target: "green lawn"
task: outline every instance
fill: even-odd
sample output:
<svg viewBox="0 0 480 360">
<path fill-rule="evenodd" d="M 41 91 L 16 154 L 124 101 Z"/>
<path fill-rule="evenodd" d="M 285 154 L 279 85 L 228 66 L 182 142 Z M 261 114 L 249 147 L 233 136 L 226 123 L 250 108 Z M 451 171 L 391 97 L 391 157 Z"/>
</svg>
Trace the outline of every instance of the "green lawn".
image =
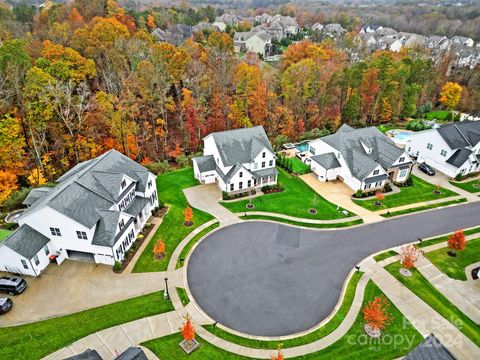
<svg viewBox="0 0 480 360">
<path fill-rule="evenodd" d="M 179 243 L 193 230 L 213 218 L 211 215 L 197 209 L 193 209 L 194 216 L 192 226 L 187 227 L 183 225 L 184 219 L 183 212 L 187 205 L 187 201 L 183 193 L 183 189 L 198 185 L 198 181 L 194 178 L 192 167 L 161 175 L 157 177 L 157 188 L 159 199 L 165 202 L 169 209 L 168 213 L 164 217 L 162 223 L 141 255 L 134 267 L 133 272 L 147 272 L 166 271 L 171 255 Z M 154 259 L 153 250 L 154 245 L 160 239 L 166 244 L 166 255 L 164 259 L 160 260 Z"/>
<path fill-rule="evenodd" d="M 379 262 L 385 259 L 389 258 L 398 254 L 396 251 L 392 250 L 389 250 L 374 256 L 374 260 L 377 262 Z"/>
<path fill-rule="evenodd" d="M 162 291 L 118 302 L 69 315 L 24 325 L 4 328 L 0 328 L 0 359 L 39 359 L 88 335 L 107 328 L 138 319 L 174 310 L 172 304 L 164 301 Z"/>
<path fill-rule="evenodd" d="M 310 166 L 304 163 L 299 159 L 296 157 L 292 158 L 291 157 L 292 165 L 292 171 L 298 174 L 305 174 L 310 172 Z"/>
<path fill-rule="evenodd" d="M 475 193 L 480 192 L 480 179 L 476 179 L 471 181 L 466 182 L 462 182 L 450 181 L 450 185 L 451 184 L 455 186 L 471 193 Z"/>
<path fill-rule="evenodd" d="M 457 251 L 457 257 L 452 257 L 447 254 L 448 249 L 447 247 L 426 253 L 425 256 L 438 268 L 448 276 L 454 279 L 461 280 L 467 280 L 465 272 L 465 268 L 469 265 L 480 261 L 480 238 L 468 241 L 466 248 L 462 251 Z"/>
<path fill-rule="evenodd" d="M 414 182 L 413 186 L 399 188 L 401 192 L 390 195 L 386 194 L 384 200 L 381 201 L 382 205 L 378 206 L 374 205 L 376 198 L 369 200 L 352 200 L 358 205 L 372 211 L 376 211 L 411 204 L 444 198 L 459 195 L 452 191 L 444 188 L 440 189 L 441 193 L 437 195 L 432 192 L 436 189 L 436 186 L 425 181 L 413 175 L 412 175 Z"/>
<path fill-rule="evenodd" d="M 185 260 L 188 253 L 195 243 L 208 233 L 215 229 L 219 227 L 219 223 L 217 222 L 213 224 L 204 229 L 199 233 L 192 238 L 182 250 L 177 261 L 176 268 L 177 269 L 184 265 L 182 261 L 181 262 L 182 257 Z"/>
<path fill-rule="evenodd" d="M 0 243 L 7 237 L 11 234 L 11 231 L 9 230 L 4 229 L 0 229 Z"/>
<path fill-rule="evenodd" d="M 408 278 L 400 274 L 399 270 L 401 266 L 399 261 L 398 261 L 385 267 L 392 275 L 425 302 L 433 309 L 459 329 L 462 333 L 472 340 L 477 346 L 480 346 L 480 327 L 462 312 L 454 305 L 429 282 L 422 276 L 418 270 L 413 269 L 412 273 L 412 277 Z"/>
<path fill-rule="evenodd" d="M 427 210 L 450 205 L 462 203 L 468 201 L 464 198 L 461 199 L 443 202 L 435 204 L 427 205 L 413 208 L 396 211 L 391 212 L 383 214 L 380 216 L 387 218 L 393 217 L 410 213 Z"/>
<path fill-rule="evenodd" d="M 374 341 L 368 341 L 363 329 L 364 322 L 362 312 L 359 313 L 353 325 L 343 337 L 330 346 L 320 351 L 307 355 L 294 358 L 306 360 L 323 359 L 394 359 L 404 355 L 424 339 L 403 316 L 395 306 L 391 303 L 390 312 L 394 318 L 393 323 L 383 331 L 382 337 Z M 200 339 L 201 347 L 192 354 L 187 357 L 177 344 L 181 341 L 181 335 L 177 334 L 153 340 L 142 344 L 151 350 L 161 359 L 203 359 L 224 360 L 245 359 L 235 354 L 226 352 Z M 381 296 L 383 292 L 370 280 L 366 286 L 363 305 L 377 296 Z M 392 336 L 395 336 L 396 346 L 391 345 Z M 295 340 L 288 340 L 283 342 L 286 348 L 286 343 Z M 251 340 L 240 338 L 247 342 Z"/>
<path fill-rule="evenodd" d="M 434 119 L 441 120 L 445 120 L 450 112 L 448 111 L 440 110 L 438 111 L 431 111 L 425 114 L 425 118 L 428 120 L 432 120 Z"/>
<path fill-rule="evenodd" d="M 334 219 L 346 217 L 341 212 L 337 210 L 337 206 L 327 201 L 319 195 L 302 180 L 298 177 L 292 176 L 282 169 L 279 169 L 278 181 L 284 185 L 285 191 L 277 193 L 267 194 L 253 199 L 253 203 L 256 207 L 247 211 L 263 211 L 283 214 L 300 218 L 321 219 Z M 233 202 L 226 202 L 220 203 L 225 207 L 234 213 L 247 212 L 246 206 L 249 200 L 242 200 Z M 317 214 L 309 214 L 309 208 L 316 208 Z"/>
<path fill-rule="evenodd" d="M 355 225 L 362 224 L 363 220 L 360 219 L 341 223 L 333 224 L 316 224 L 301 222 L 293 221 L 286 219 L 281 218 L 272 216 L 252 215 L 248 215 L 239 217 L 243 220 L 267 220 L 279 222 L 288 224 L 293 225 L 314 228 L 336 228 L 347 227 Z"/>
<path fill-rule="evenodd" d="M 184 288 L 176 287 L 176 290 L 179 297 L 183 305 L 186 306 L 190 301 L 187 294 L 186 290 Z"/>
</svg>

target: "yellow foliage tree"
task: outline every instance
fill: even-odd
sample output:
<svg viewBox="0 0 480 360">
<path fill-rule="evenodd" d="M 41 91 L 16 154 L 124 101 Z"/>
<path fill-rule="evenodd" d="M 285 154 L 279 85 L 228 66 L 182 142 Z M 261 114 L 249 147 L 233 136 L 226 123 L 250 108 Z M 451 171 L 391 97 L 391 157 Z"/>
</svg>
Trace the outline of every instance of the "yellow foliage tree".
<svg viewBox="0 0 480 360">
<path fill-rule="evenodd" d="M 15 173 L 10 171 L 8 171 L 0 170 L 0 204 L 2 204 L 14 191 L 18 189 L 17 177 Z"/>
<path fill-rule="evenodd" d="M 458 83 L 452 82 L 448 82 L 443 85 L 440 95 L 440 101 L 447 109 L 452 110 L 459 102 L 461 98 L 462 88 Z"/>
<path fill-rule="evenodd" d="M 28 182 L 29 180 L 30 185 L 34 186 L 39 185 L 43 185 L 47 182 L 41 169 L 37 168 L 34 168 L 28 177 Z"/>
</svg>

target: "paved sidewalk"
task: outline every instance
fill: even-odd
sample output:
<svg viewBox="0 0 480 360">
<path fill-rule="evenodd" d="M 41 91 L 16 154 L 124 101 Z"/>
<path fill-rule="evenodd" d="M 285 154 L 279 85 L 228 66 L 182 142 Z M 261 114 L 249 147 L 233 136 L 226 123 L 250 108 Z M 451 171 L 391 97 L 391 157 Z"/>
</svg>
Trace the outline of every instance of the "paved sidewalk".
<svg viewBox="0 0 480 360">
<path fill-rule="evenodd" d="M 313 173 L 302 175 L 299 177 L 316 192 L 321 196 L 332 203 L 337 205 L 355 214 L 363 219 L 364 223 L 371 223 L 386 220 L 378 214 L 370 211 L 352 202 L 351 197 L 353 192 L 346 184 L 337 181 L 321 182 L 317 179 Z"/>
<path fill-rule="evenodd" d="M 299 218 L 282 214 L 276 213 L 257 211 L 244 211 L 246 212 L 236 213 L 237 216 L 251 215 L 275 217 L 285 219 L 302 223 L 317 224 L 339 224 L 357 220 L 361 220 L 361 216 L 354 216 L 346 218 L 335 219 L 325 220 L 310 219 L 304 218 Z"/>
<path fill-rule="evenodd" d="M 425 337 L 432 333 L 459 359 L 475 359 L 480 357 L 480 349 L 467 337 L 448 321 L 441 316 L 401 283 L 380 265 L 372 259 L 363 268 L 367 267 L 367 273 L 371 274 L 372 279 L 387 297 L 414 326 L 421 334 Z"/>
<path fill-rule="evenodd" d="M 123 273 L 131 273 L 136 263 L 145 249 L 148 245 L 150 241 L 155 234 L 158 229 L 163 221 L 163 218 L 153 217 L 149 220 L 153 224 L 153 228 L 145 239 L 140 247 L 136 252 L 134 256 L 130 262 L 124 270 Z M 164 216 L 166 215 L 165 213 Z"/>
<path fill-rule="evenodd" d="M 218 203 L 221 198 L 221 193 L 216 184 L 209 184 L 207 185 L 200 185 L 188 188 L 183 190 L 189 204 L 193 207 L 211 214 L 219 220 L 222 225 L 230 225 L 241 221 L 238 217 Z"/>
<path fill-rule="evenodd" d="M 389 212 L 393 212 L 398 211 L 409 209 L 413 209 L 424 206 L 444 203 L 457 200 L 464 199 L 465 197 L 461 195 L 457 196 L 456 196 L 444 198 L 433 200 L 421 202 L 414 203 L 396 207 L 391 208 L 375 212 L 378 214 L 385 214 Z"/>
</svg>

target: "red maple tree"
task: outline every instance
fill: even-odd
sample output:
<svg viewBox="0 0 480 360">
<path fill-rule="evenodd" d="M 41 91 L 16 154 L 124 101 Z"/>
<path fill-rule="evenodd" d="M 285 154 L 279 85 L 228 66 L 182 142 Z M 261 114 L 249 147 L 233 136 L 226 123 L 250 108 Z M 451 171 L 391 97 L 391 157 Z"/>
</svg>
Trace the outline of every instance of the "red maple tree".
<svg viewBox="0 0 480 360">
<path fill-rule="evenodd" d="M 401 258 L 401 262 L 402 266 L 408 269 L 413 268 L 415 267 L 415 263 L 418 259 L 422 253 L 420 250 L 415 247 L 415 245 L 411 244 L 409 245 L 405 245 L 400 248 L 399 254 Z"/>
<path fill-rule="evenodd" d="M 456 231 L 449 237 L 448 242 L 448 247 L 453 250 L 461 251 L 465 249 L 466 245 L 466 241 L 465 236 L 462 229 L 460 229 Z"/>
<path fill-rule="evenodd" d="M 185 341 L 191 341 L 195 339 L 195 329 L 192 323 L 190 318 L 188 316 L 184 319 L 186 320 L 181 330 L 181 333 Z"/>
<path fill-rule="evenodd" d="M 187 206 L 184 211 L 184 224 L 189 225 L 192 223 L 193 213 L 193 211 L 191 207 Z"/>
<path fill-rule="evenodd" d="M 376 297 L 365 306 L 362 311 L 364 315 L 364 319 L 369 326 L 374 329 L 382 330 L 393 321 L 393 317 L 388 311 L 390 304 L 386 298 L 384 296 L 380 297 Z"/>
<path fill-rule="evenodd" d="M 375 193 L 377 194 L 375 195 L 377 200 L 380 201 L 384 200 L 385 196 L 379 191 Z"/>
</svg>

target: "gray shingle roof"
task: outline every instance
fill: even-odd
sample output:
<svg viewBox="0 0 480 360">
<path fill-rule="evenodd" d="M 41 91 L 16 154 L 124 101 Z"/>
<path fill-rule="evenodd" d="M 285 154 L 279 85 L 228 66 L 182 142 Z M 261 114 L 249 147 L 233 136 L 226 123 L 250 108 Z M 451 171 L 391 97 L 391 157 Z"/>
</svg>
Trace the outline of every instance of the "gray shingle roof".
<svg viewBox="0 0 480 360">
<path fill-rule="evenodd" d="M 460 149 L 457 149 L 450 157 L 446 162 L 458 168 L 462 166 L 468 159 L 472 152 L 471 150 L 464 148 Z"/>
<path fill-rule="evenodd" d="M 22 203 L 23 204 L 29 206 L 33 205 L 33 203 L 34 203 L 45 196 L 50 192 L 52 188 L 46 187 L 40 187 L 38 188 L 33 188 L 29 193 Z"/>
<path fill-rule="evenodd" d="M 237 129 L 213 133 L 208 136 L 213 136 L 224 166 L 233 166 L 237 164 L 250 163 L 260 152 L 264 148 L 266 148 L 273 153 L 273 150 L 266 134 L 262 126 L 256 126 L 254 127 Z"/>
<path fill-rule="evenodd" d="M 470 146 L 474 146 L 480 142 L 480 121 L 471 121 L 468 120 L 457 123 L 454 123 L 443 125 L 437 129 L 438 132 L 449 146 L 452 149 L 458 149 L 464 147 Z"/>
<path fill-rule="evenodd" d="M 259 178 L 267 176 L 273 176 L 278 175 L 278 171 L 274 166 L 273 168 L 261 169 L 262 170 L 253 171 L 252 174 L 255 178 Z"/>
<path fill-rule="evenodd" d="M 102 358 L 96 350 L 88 349 L 83 352 L 79 354 L 75 355 L 71 357 L 66 358 L 63 360 L 103 360 Z"/>
<path fill-rule="evenodd" d="M 141 348 L 137 347 L 129 347 L 121 354 L 115 359 L 118 360 L 147 360 L 147 358 L 145 354 Z"/>
<path fill-rule="evenodd" d="M 28 259 L 30 259 L 42 249 L 50 240 L 50 239 L 37 231 L 28 225 L 27 224 L 23 224 L 15 231 L 4 240 L 2 244 L 6 246 Z"/>
<path fill-rule="evenodd" d="M 211 171 L 215 170 L 216 166 L 216 164 L 213 155 L 209 155 L 205 156 L 201 156 L 193 158 L 192 160 L 195 161 L 198 167 L 200 172 Z"/>
<path fill-rule="evenodd" d="M 403 360 L 455 360 L 456 358 L 451 354 L 449 350 L 445 348 L 437 338 L 431 333 L 427 338 L 409 353 Z"/>
<path fill-rule="evenodd" d="M 393 164 L 405 151 L 396 146 L 395 143 L 375 127 L 371 127 L 356 129 L 344 124 L 335 134 L 324 137 L 320 139 L 339 151 L 345 160 L 353 176 L 361 181 L 374 170 L 379 165 L 387 171 Z M 371 149 L 371 153 L 367 153 L 363 145 Z"/>
<path fill-rule="evenodd" d="M 120 212 L 116 211 L 104 210 L 97 211 L 101 217 L 96 227 L 94 236 L 92 242 L 93 245 L 105 246 L 112 247 L 116 241 L 115 236 L 118 226 L 119 226 Z"/>
<path fill-rule="evenodd" d="M 149 199 L 147 198 L 136 196 L 135 198 L 128 206 L 124 211 L 124 212 L 128 214 L 136 217 L 145 207 L 149 201 Z"/>
<path fill-rule="evenodd" d="M 341 166 L 337 158 L 334 153 L 330 152 L 332 153 L 320 154 L 322 155 L 316 155 L 311 157 L 311 160 L 314 161 L 320 165 L 327 170 L 336 168 L 341 167 Z"/>
<path fill-rule="evenodd" d="M 92 228 L 100 219 L 99 210 L 107 210 L 117 201 L 120 188 L 121 175 L 125 174 L 136 181 L 136 190 L 141 191 L 145 189 L 149 173 L 147 169 L 115 150 L 110 150 L 100 156 L 77 165 L 57 180 L 58 185 L 50 191 L 48 195 L 35 202 L 29 209 L 22 214 L 22 217 L 44 206 L 50 207 L 85 226 Z"/>
<path fill-rule="evenodd" d="M 367 178 L 363 181 L 367 184 L 376 183 L 374 182 L 382 181 L 388 179 L 388 175 L 384 174 L 380 174 L 382 175 L 379 175 Z"/>
</svg>

